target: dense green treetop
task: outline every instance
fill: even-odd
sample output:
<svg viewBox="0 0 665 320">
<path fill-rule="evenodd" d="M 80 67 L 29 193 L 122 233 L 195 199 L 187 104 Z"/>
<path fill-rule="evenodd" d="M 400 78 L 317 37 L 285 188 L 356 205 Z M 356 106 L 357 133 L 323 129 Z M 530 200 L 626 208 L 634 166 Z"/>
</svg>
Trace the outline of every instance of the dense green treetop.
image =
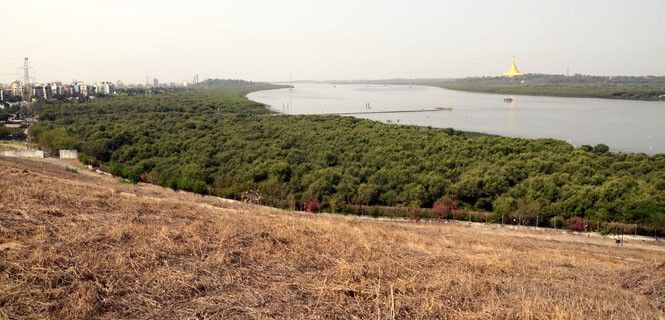
<svg viewBox="0 0 665 320">
<path fill-rule="evenodd" d="M 497 214 L 526 213 L 537 215 L 542 222 L 555 217 L 562 219 L 579 216 L 595 220 L 633 222 L 652 225 L 662 222 L 665 209 L 665 154 L 653 155 L 609 152 L 604 145 L 575 148 L 565 142 L 549 139 L 536 140 L 465 134 L 454 130 L 393 125 L 350 117 L 330 116 L 295 116 L 274 114 L 262 105 L 248 100 L 237 90 L 197 90 L 166 93 L 149 97 L 131 96 L 98 99 L 79 103 L 54 102 L 41 105 L 40 121 L 31 128 L 32 135 L 47 148 L 77 148 L 87 162 L 105 164 L 114 173 L 135 181 L 145 181 L 175 188 L 239 199 L 246 192 L 260 192 L 266 204 L 281 207 L 299 206 L 314 198 L 325 208 L 347 205 L 420 206 L 430 208 L 442 196 L 454 196 L 465 209 L 493 211 Z"/>
</svg>

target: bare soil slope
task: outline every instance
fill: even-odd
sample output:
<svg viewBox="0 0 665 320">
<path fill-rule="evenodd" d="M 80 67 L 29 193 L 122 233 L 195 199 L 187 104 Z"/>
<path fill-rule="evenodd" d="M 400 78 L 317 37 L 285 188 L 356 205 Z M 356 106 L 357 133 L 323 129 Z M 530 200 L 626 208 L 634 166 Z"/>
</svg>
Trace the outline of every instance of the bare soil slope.
<svg viewBox="0 0 665 320">
<path fill-rule="evenodd" d="M 665 252 L 661 243 L 628 242 L 623 248 L 615 247 L 612 239 L 591 238 L 548 231 L 523 231 L 455 224 L 388 222 L 350 217 L 294 213 L 163 189 L 155 186 L 123 184 L 112 178 L 41 161 L 0 158 L 0 319 L 237 319 L 491 319 L 662 319 L 665 315 Z"/>
</svg>

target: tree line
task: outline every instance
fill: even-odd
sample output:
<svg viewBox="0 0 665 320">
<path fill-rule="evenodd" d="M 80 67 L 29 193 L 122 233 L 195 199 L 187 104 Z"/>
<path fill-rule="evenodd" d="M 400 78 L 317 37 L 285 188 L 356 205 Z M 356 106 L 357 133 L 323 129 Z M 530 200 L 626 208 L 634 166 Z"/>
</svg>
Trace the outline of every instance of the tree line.
<svg viewBox="0 0 665 320">
<path fill-rule="evenodd" d="M 430 81 L 430 84 L 453 90 L 505 94 L 578 97 L 635 100 L 665 101 L 665 77 L 631 77 L 623 76 L 611 77 L 582 75 L 578 74 L 572 76 L 539 74 L 527 74 L 523 76 L 510 78 L 504 77 L 480 77 L 438 81 Z"/>
</svg>

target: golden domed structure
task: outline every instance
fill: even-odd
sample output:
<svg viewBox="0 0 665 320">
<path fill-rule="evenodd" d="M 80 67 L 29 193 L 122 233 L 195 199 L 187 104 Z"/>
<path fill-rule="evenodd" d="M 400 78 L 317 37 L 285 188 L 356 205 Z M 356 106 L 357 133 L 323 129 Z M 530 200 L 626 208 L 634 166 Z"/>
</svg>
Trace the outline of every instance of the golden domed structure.
<svg viewBox="0 0 665 320">
<path fill-rule="evenodd" d="M 514 56 L 513 58 L 512 64 L 511 66 L 507 72 L 503 74 L 503 76 L 508 77 L 512 77 L 519 76 L 523 75 L 518 69 L 516 65 L 516 60 Z"/>
</svg>

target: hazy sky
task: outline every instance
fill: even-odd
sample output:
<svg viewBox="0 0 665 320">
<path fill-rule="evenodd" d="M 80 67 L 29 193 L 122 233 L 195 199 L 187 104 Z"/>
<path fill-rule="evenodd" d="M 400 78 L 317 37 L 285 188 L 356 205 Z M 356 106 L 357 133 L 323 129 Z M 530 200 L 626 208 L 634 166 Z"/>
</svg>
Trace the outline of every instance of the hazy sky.
<svg viewBox="0 0 665 320">
<path fill-rule="evenodd" d="M 0 48 L 0 75 L 0 83 L 16 80 L 16 69 L 26 56 L 30 58 L 38 81 L 64 80 L 145 82 L 146 74 L 164 81 L 181 81 L 198 73 L 202 77 L 235 78 L 270 81 L 293 79 L 352 79 L 450 77 L 500 74 L 507 69 L 514 54 L 523 72 L 565 73 L 567 66 L 574 73 L 610 75 L 665 75 L 665 0 L 487 1 L 343 1 L 202 1 L 65 1 L 0 0 L 0 22 L 4 31 Z"/>
</svg>

